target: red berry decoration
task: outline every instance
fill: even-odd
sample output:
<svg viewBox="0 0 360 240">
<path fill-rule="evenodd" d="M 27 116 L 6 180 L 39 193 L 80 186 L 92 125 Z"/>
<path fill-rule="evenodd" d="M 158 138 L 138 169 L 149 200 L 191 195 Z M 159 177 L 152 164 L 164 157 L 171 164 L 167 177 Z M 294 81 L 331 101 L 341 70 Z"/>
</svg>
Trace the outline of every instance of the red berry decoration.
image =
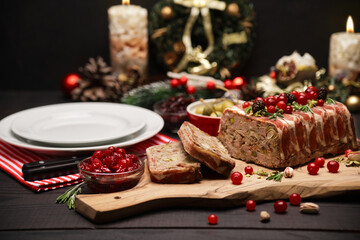
<svg viewBox="0 0 360 240">
<path fill-rule="evenodd" d="M 292 114 L 293 110 L 292 106 L 287 105 L 288 106 L 286 106 L 284 111 L 286 112 L 284 113 L 291 114 Z"/>
<path fill-rule="evenodd" d="M 256 207 L 256 202 L 252 200 L 248 200 L 246 203 L 246 209 L 249 211 L 254 211 Z"/>
<path fill-rule="evenodd" d="M 286 96 L 284 95 L 286 94 L 280 94 L 278 100 L 278 101 L 282 101 L 286 103 L 285 104 L 289 101 L 288 100 Z"/>
<path fill-rule="evenodd" d="M 316 158 L 314 162 L 317 166 L 322 167 L 324 166 L 325 162 L 325 158 L 321 157 L 317 157 L 319 158 Z"/>
<path fill-rule="evenodd" d="M 206 87 L 208 90 L 213 90 L 217 87 L 216 86 L 215 82 L 211 81 L 208 81 Z"/>
<path fill-rule="evenodd" d="M 188 87 L 187 85 L 186 92 L 189 94 L 194 94 L 196 92 L 196 88 L 194 86 L 190 85 Z"/>
<path fill-rule="evenodd" d="M 271 71 L 270 73 L 270 77 L 274 79 L 276 78 L 276 72 L 275 71 Z"/>
<path fill-rule="evenodd" d="M 224 81 L 224 87 L 228 89 L 232 89 L 233 87 L 232 81 L 228 79 Z"/>
<path fill-rule="evenodd" d="M 268 105 L 267 111 L 272 114 L 273 112 L 274 114 L 276 110 L 275 106 L 271 105 L 269 107 Z"/>
<path fill-rule="evenodd" d="M 247 174 L 252 175 L 253 173 L 253 168 L 251 166 L 247 166 L 244 168 L 245 174 Z"/>
<path fill-rule="evenodd" d="M 238 185 L 241 184 L 243 177 L 243 175 L 239 172 L 235 172 L 231 174 L 231 178 L 232 182 L 234 185 Z"/>
<path fill-rule="evenodd" d="M 310 91 L 309 93 L 305 93 L 308 95 L 306 95 L 308 99 L 309 99 L 312 100 L 310 99 L 316 100 L 318 97 L 317 93 L 314 91 Z"/>
<path fill-rule="evenodd" d="M 280 109 L 285 110 L 286 106 L 286 103 L 282 101 L 280 101 L 277 103 L 277 107 Z"/>
<path fill-rule="evenodd" d="M 218 217 L 214 214 L 210 214 L 208 217 L 208 220 L 209 224 L 214 225 L 216 225 L 218 221 Z"/>
<path fill-rule="evenodd" d="M 299 95 L 299 97 L 297 99 L 297 103 L 301 104 L 302 105 L 306 105 L 307 103 L 307 97 L 304 95 Z"/>
<path fill-rule="evenodd" d="M 170 86 L 173 88 L 177 88 L 178 87 L 180 83 L 178 79 L 171 79 L 170 82 Z"/>
<path fill-rule="evenodd" d="M 242 106 L 243 108 L 244 109 L 245 109 L 251 105 L 250 102 L 244 102 Z"/>
<path fill-rule="evenodd" d="M 81 78 L 79 75 L 72 73 L 65 76 L 62 81 L 62 89 L 65 94 L 69 96 L 71 95 L 71 91 L 75 89 L 75 88 L 79 86 L 78 80 L 82 79 Z"/>
<path fill-rule="evenodd" d="M 272 105 L 272 106 L 276 106 L 277 102 L 277 101 L 274 96 L 268 96 L 265 100 L 265 105 L 268 107 Z"/>
<path fill-rule="evenodd" d="M 241 77 L 238 77 L 234 78 L 234 79 L 232 83 L 233 88 L 237 89 L 241 89 L 244 84 L 244 79 Z"/>
<path fill-rule="evenodd" d="M 313 162 L 309 164 L 308 163 L 307 169 L 310 175 L 317 175 L 317 174 L 319 170 L 319 166 L 317 165 Z"/>
<path fill-rule="evenodd" d="M 332 160 L 328 162 L 327 165 L 328 171 L 332 173 L 337 173 L 340 166 L 338 162 L 334 160 Z"/>
<path fill-rule="evenodd" d="M 180 85 L 185 86 L 187 85 L 188 79 L 186 76 L 183 76 L 178 79 L 180 80 L 178 80 Z"/>
<path fill-rule="evenodd" d="M 285 212 L 287 208 L 287 204 L 286 202 L 282 200 L 279 200 L 274 203 L 274 208 L 275 212 L 279 213 L 283 213 Z"/>
<path fill-rule="evenodd" d="M 354 152 L 350 149 L 349 149 L 345 151 L 345 156 L 348 157 L 349 155 L 349 153 Z"/>
<path fill-rule="evenodd" d="M 300 204 L 301 202 L 301 196 L 298 194 L 296 193 L 294 193 L 290 195 L 289 200 L 291 204 L 296 206 Z"/>
<path fill-rule="evenodd" d="M 323 106 L 325 102 L 324 101 L 323 99 L 319 99 L 317 103 L 318 106 Z"/>
<path fill-rule="evenodd" d="M 305 93 L 311 93 L 309 92 L 314 91 L 316 94 L 317 90 L 316 87 L 312 86 L 309 86 L 305 91 Z"/>
<path fill-rule="evenodd" d="M 258 98 L 255 98 L 254 102 L 257 102 L 259 100 L 264 102 L 265 104 L 265 99 L 261 97 L 256 97 Z"/>
<path fill-rule="evenodd" d="M 296 100 L 299 96 L 299 92 L 298 92 L 294 90 L 290 92 L 292 93 L 291 94 L 295 96 Z"/>
</svg>

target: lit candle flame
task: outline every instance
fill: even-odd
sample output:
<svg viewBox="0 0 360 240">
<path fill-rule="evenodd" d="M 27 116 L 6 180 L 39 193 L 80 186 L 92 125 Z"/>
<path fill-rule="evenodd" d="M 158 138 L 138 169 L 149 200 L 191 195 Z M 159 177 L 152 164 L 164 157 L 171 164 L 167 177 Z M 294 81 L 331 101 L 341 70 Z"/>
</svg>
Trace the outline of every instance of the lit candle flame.
<svg viewBox="0 0 360 240">
<path fill-rule="evenodd" d="M 130 0 L 122 0 L 122 5 L 130 5 Z"/>
<path fill-rule="evenodd" d="M 354 33 L 354 24 L 351 16 L 349 16 L 347 20 L 346 27 L 346 32 L 350 33 Z"/>
</svg>

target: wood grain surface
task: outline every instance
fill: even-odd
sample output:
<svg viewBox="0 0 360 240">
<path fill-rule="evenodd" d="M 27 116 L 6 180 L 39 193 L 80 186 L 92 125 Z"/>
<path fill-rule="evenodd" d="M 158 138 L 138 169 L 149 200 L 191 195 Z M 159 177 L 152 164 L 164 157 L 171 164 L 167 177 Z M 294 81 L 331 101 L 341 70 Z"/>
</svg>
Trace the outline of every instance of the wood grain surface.
<svg viewBox="0 0 360 240">
<path fill-rule="evenodd" d="M 75 204 L 76 211 L 92 221 L 99 223 L 107 222 L 128 217 L 152 210 L 161 208 L 176 207 L 220 207 L 225 208 L 239 206 L 245 203 L 246 200 L 251 199 L 258 202 L 268 200 L 287 199 L 289 195 L 295 192 L 299 193 L 303 198 L 323 198 L 338 195 L 347 192 L 360 190 L 360 168 L 350 167 L 346 167 L 344 162 L 340 164 L 340 168 L 338 173 L 329 173 L 326 167 L 326 163 L 332 159 L 327 159 L 324 167 L 319 170 L 318 175 L 310 175 L 307 170 L 306 165 L 295 169 L 293 178 L 283 178 L 281 182 L 270 181 L 262 177 L 260 180 L 256 174 L 249 177 L 244 177 L 242 184 L 238 185 L 233 185 L 230 179 L 222 179 L 209 175 L 205 174 L 205 178 L 201 182 L 193 184 L 159 184 L 151 182 L 147 169 L 138 185 L 132 189 L 120 192 L 104 194 L 90 194 L 78 195 Z M 272 170 L 257 166 L 257 165 L 245 163 L 239 160 L 236 164 L 234 171 L 239 171 L 243 173 L 244 166 L 251 165 L 255 171 L 263 170 L 271 174 Z"/>
</svg>

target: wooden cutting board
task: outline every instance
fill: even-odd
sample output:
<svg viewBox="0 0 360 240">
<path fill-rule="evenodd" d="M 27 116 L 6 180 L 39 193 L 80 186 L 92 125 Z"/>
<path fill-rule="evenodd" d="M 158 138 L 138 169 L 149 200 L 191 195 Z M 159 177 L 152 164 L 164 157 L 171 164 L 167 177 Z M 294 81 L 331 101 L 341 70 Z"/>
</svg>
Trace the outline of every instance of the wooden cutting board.
<svg viewBox="0 0 360 240">
<path fill-rule="evenodd" d="M 87 218 L 95 222 L 100 223 L 107 222 L 139 214 L 147 211 L 161 208 L 178 207 L 230 207 L 239 206 L 245 203 L 248 198 L 258 202 L 260 201 L 286 199 L 293 193 L 298 193 L 304 198 L 312 197 L 321 198 L 342 194 L 347 191 L 356 191 L 360 190 L 360 168 L 352 167 L 346 167 L 344 162 L 340 164 L 340 168 L 338 173 L 329 173 L 326 167 L 326 163 L 332 159 L 327 159 L 324 167 L 320 169 L 318 175 L 309 175 L 306 166 L 295 169 L 293 178 L 283 178 L 281 182 L 269 181 L 263 177 L 259 180 L 257 175 L 253 175 L 249 177 L 244 176 L 242 184 L 238 185 L 233 185 L 230 179 L 222 179 L 210 177 L 198 183 L 190 184 L 160 184 L 151 182 L 148 171 L 146 170 L 138 185 L 132 189 L 120 192 L 104 194 L 82 194 L 77 196 L 75 203 L 75 210 Z M 239 171 L 244 174 L 244 167 L 250 165 L 257 171 L 261 169 L 269 173 L 273 171 L 253 164 L 248 164 L 241 161 L 237 161 L 234 171 Z"/>
</svg>

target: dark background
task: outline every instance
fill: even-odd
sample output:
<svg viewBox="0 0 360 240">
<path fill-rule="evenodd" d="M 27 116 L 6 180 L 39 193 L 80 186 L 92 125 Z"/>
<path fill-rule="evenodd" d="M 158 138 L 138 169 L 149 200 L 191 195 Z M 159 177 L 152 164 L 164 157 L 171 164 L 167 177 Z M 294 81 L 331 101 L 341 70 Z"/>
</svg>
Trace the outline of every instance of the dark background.
<svg viewBox="0 0 360 240">
<path fill-rule="evenodd" d="M 60 89 L 61 79 L 70 72 L 77 72 L 78 67 L 83 66 L 90 57 L 102 56 L 109 63 L 109 47 L 107 9 L 113 5 L 121 4 L 121 0 L 13 0 L 0 2 L 1 33 L 1 57 L 0 68 L 1 80 L 0 89 L 5 90 L 15 89 L 52 90 Z M 316 0 L 252 0 L 256 9 L 258 26 L 256 30 L 257 36 L 252 56 L 242 72 L 247 77 L 258 76 L 268 72 L 270 67 L 283 55 L 289 55 L 295 50 L 302 54 L 308 52 L 315 58 L 318 66 L 327 68 L 329 51 L 329 38 L 332 33 L 345 31 L 345 25 L 348 15 L 352 15 L 355 25 L 355 31 L 360 32 L 360 0 L 330 0 L 326 1 Z M 131 0 L 132 4 L 140 5 L 150 10 L 156 0 Z M 150 55 L 150 73 L 160 73 L 165 72 L 151 61 L 154 57 Z"/>
</svg>

